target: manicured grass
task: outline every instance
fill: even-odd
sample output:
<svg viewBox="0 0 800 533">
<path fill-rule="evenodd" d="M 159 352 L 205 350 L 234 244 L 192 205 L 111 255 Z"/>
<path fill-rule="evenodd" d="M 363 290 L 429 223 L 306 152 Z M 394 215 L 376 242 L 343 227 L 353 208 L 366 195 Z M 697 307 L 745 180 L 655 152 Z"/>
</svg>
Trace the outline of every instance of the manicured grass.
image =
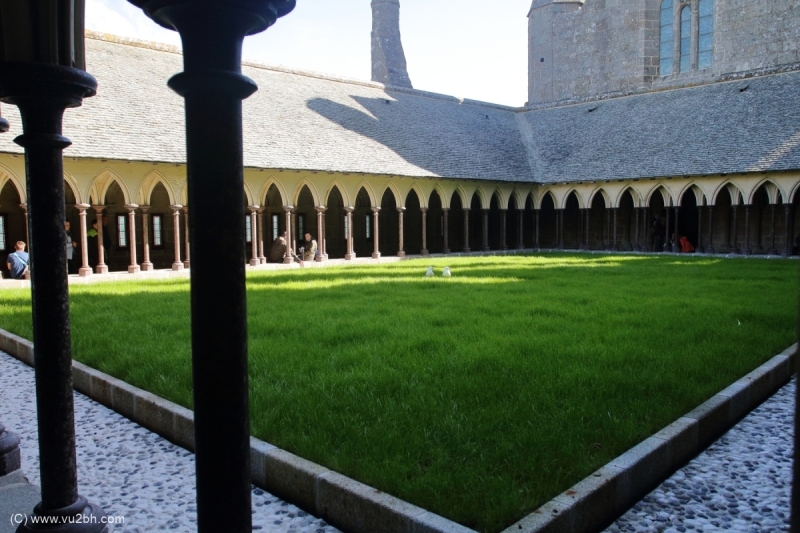
<svg viewBox="0 0 800 533">
<path fill-rule="evenodd" d="M 410 261 L 383 266 L 335 268 L 251 273 L 248 279 L 252 432 L 255 436 L 480 531 L 497 532 L 689 410 L 794 342 L 799 266 L 794 261 L 736 260 L 686 257 L 555 255 Z M 71 288 L 74 356 L 78 360 L 186 406 L 191 406 L 188 281 L 100 284 Z M 31 338 L 29 294 L 25 291 L 0 292 L 0 327 Z M 426 265 L 452 266 L 454 278 L 423 278 Z"/>
</svg>

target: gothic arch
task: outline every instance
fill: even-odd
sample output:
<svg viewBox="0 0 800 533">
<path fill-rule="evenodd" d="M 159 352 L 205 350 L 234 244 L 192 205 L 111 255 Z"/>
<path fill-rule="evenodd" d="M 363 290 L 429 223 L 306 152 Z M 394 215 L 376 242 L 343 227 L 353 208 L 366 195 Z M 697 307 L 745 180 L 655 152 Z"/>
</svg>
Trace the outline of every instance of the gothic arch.
<svg viewBox="0 0 800 533">
<path fill-rule="evenodd" d="M 665 206 L 669 206 L 673 204 L 672 197 L 670 193 L 663 184 L 658 184 L 650 190 L 645 199 L 645 205 L 649 206 L 655 194 L 661 194 Z"/>
<path fill-rule="evenodd" d="M 391 181 L 389 181 L 386 186 L 383 190 L 381 194 L 381 200 L 382 200 L 387 190 L 391 192 L 394 197 L 396 205 L 401 207 L 402 203 L 402 198 L 400 193 L 395 184 Z"/>
<path fill-rule="evenodd" d="M 549 195 L 552 201 L 554 206 L 558 205 L 556 196 L 551 189 L 546 189 L 535 199 L 535 203 L 534 208 L 537 209 L 541 209 L 545 197 Z"/>
<path fill-rule="evenodd" d="M 631 197 L 635 208 L 641 207 L 642 200 L 640 195 L 638 191 L 633 188 L 633 186 L 628 185 L 621 190 L 617 196 L 615 200 L 615 206 L 619 206 L 626 192 L 630 192 Z"/>
<path fill-rule="evenodd" d="M 692 182 L 683 187 L 679 192 L 677 196 L 678 200 L 676 204 L 679 206 L 685 194 L 690 191 L 695 195 L 696 205 L 699 206 L 703 206 L 703 200 L 705 196 L 703 190 L 696 183 Z"/>
<path fill-rule="evenodd" d="M 124 200 L 126 204 L 132 203 L 132 196 L 124 180 L 112 169 L 107 167 L 96 174 L 91 183 L 89 188 L 90 198 L 91 202 L 98 205 L 105 201 L 105 196 L 112 182 L 116 182 L 123 194 Z"/>
<path fill-rule="evenodd" d="M 146 174 L 145 178 L 141 182 L 136 195 L 138 203 L 141 205 L 148 205 L 150 202 L 151 195 L 157 184 L 161 183 L 168 193 L 170 202 L 172 205 L 176 205 L 176 200 L 175 193 L 169 183 L 163 175 L 157 171 L 153 170 Z"/>
<path fill-rule="evenodd" d="M 462 207 L 468 209 L 471 201 L 471 194 L 467 200 L 467 193 L 463 188 L 460 183 L 450 195 L 450 198 L 448 202 L 452 200 L 452 195 L 457 194 L 461 201 Z"/>
<path fill-rule="evenodd" d="M 289 197 L 282 183 L 273 176 L 271 174 L 260 188 L 258 199 L 261 205 L 263 205 L 266 198 L 272 185 L 274 185 L 280 197 L 282 206 L 287 206 Z M 315 201 L 318 201 L 318 197 L 316 194 L 316 189 L 309 186 Z M 298 187 L 296 192 L 295 197 L 299 196 L 299 192 L 302 188 L 302 184 L 306 182 L 305 178 Z"/>
<path fill-rule="evenodd" d="M 421 188 L 417 182 L 415 181 L 406 195 L 406 201 L 409 193 L 414 190 L 418 198 L 420 203 L 420 207 L 424 209 L 428 207 L 428 196 L 423 193 Z M 405 206 L 405 202 L 401 205 Z"/>
<path fill-rule="evenodd" d="M 716 205 L 719 199 L 719 195 L 723 192 L 729 192 L 731 199 L 731 205 L 739 205 L 739 197 L 742 193 L 741 189 L 736 185 L 727 179 L 726 181 L 719 185 L 713 193 L 712 201 L 711 205 Z"/>
<path fill-rule="evenodd" d="M 508 199 L 507 208 L 509 208 L 512 197 L 515 201 L 517 209 L 520 210 L 524 209 L 526 203 L 522 199 L 523 197 L 516 188 L 511 191 Z"/>
<path fill-rule="evenodd" d="M 507 209 L 508 205 L 509 198 L 499 187 L 495 187 L 489 196 L 489 204 L 491 204 L 491 200 L 492 196 L 497 195 L 498 205 L 500 209 Z"/>
<path fill-rule="evenodd" d="M 65 183 L 72 191 L 77 203 L 83 203 L 83 198 L 79 187 L 74 177 L 70 174 L 65 171 L 64 174 L 64 179 Z M 2 180 L 0 180 L 0 189 L 2 189 Z"/>
<path fill-rule="evenodd" d="M 430 200 L 435 192 L 437 193 L 440 199 L 443 208 L 449 208 L 450 204 L 450 200 L 452 196 L 452 192 L 450 195 L 445 194 L 440 184 L 438 182 L 432 190 L 428 197 L 426 201 L 427 205 L 430 205 Z"/>
<path fill-rule="evenodd" d="M 745 203 L 752 205 L 756 192 L 763 186 L 765 186 L 770 205 L 776 205 L 778 198 L 785 199 L 787 196 L 776 183 L 769 178 L 765 178 L 756 184 L 749 193 Z"/>
<path fill-rule="evenodd" d="M 249 185 L 245 181 L 244 186 L 244 190 L 246 198 L 247 206 L 259 205 L 254 203 L 254 196 L 251 189 Z"/>
<path fill-rule="evenodd" d="M 380 206 L 380 199 L 377 199 L 375 192 L 373 188 L 367 180 L 362 180 L 355 188 L 355 196 L 357 197 L 361 189 L 363 188 L 369 197 L 371 207 Z"/>
<path fill-rule="evenodd" d="M 468 202 L 464 205 L 471 206 L 473 196 L 477 194 L 481 205 L 481 209 L 489 209 L 491 200 L 491 196 L 487 197 L 486 193 L 481 186 L 476 186 L 472 193 L 469 197 Z"/>
<path fill-rule="evenodd" d="M 315 206 L 321 206 L 319 195 L 317 190 L 313 183 L 307 178 L 303 178 L 296 186 L 292 196 L 292 205 L 297 206 L 299 202 L 299 197 L 304 187 L 307 187 L 312 196 L 313 200 Z M 273 182 L 280 193 L 282 201 L 286 197 L 285 193 L 282 189 L 282 186 L 279 186 L 277 181 L 270 181 L 270 186 Z M 265 198 L 269 187 L 263 189 L 263 193 L 260 198 Z"/>
<path fill-rule="evenodd" d="M 343 202 L 345 206 L 350 206 L 352 205 L 348 196 L 347 190 L 343 185 L 338 179 L 333 179 L 329 184 L 326 190 L 324 199 L 325 199 L 324 205 L 328 205 L 330 195 L 334 187 L 338 188 L 339 193 L 342 197 Z"/>
<path fill-rule="evenodd" d="M 573 187 L 567 191 L 567 192 L 563 197 L 562 202 L 561 209 L 565 209 L 568 199 L 573 193 L 578 201 L 579 209 L 584 209 L 587 205 L 591 205 L 591 198 L 599 192 L 597 191 L 601 192 L 606 202 L 606 207 L 610 206 L 609 198 L 607 193 L 604 190 L 600 189 L 596 191 L 590 196 L 590 200 L 588 204 L 583 197 L 578 191 L 577 189 Z"/>
<path fill-rule="evenodd" d="M 21 180 L 9 169 L 5 165 L 0 165 L 0 191 L 5 186 L 6 182 L 11 181 L 15 187 L 22 203 L 27 203 L 25 183 Z"/>
</svg>

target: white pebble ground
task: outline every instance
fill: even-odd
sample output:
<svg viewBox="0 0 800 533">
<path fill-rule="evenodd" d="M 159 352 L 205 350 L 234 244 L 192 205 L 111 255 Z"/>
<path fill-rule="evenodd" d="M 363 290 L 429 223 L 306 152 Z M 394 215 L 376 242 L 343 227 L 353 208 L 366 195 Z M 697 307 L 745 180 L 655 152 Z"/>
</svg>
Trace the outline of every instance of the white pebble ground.
<svg viewBox="0 0 800 533">
<path fill-rule="evenodd" d="M 771 533 L 789 530 L 793 442 L 793 424 L 796 384 L 792 380 L 700 455 L 666 481 L 607 529 L 607 533 L 631 532 L 638 533 L 714 532 Z"/>
<path fill-rule="evenodd" d="M 79 493 L 97 504 L 111 517 L 123 517 L 125 524 L 109 526 L 112 532 L 147 533 L 154 531 L 196 532 L 196 512 L 194 455 L 83 395 L 75 392 L 75 409 Z M 34 374 L 32 368 L 0 351 L 0 421 L 7 429 L 20 435 L 23 470 L 30 482 L 39 485 L 39 469 Z M 252 490 L 253 530 L 274 533 L 336 533 L 337 529 L 260 489 Z"/>
</svg>

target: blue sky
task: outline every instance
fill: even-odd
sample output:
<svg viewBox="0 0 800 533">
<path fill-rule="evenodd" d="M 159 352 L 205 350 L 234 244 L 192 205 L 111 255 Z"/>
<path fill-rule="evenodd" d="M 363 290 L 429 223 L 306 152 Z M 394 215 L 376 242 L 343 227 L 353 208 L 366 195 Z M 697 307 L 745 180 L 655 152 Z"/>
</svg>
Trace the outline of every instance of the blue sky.
<svg viewBox="0 0 800 533">
<path fill-rule="evenodd" d="M 491 3 L 465 0 L 401 0 L 401 31 L 410 77 L 415 88 L 455 96 L 515 106 L 522 106 L 527 98 L 527 13 L 531 0 L 500 0 Z M 244 59 L 270 64 L 333 74 L 344 77 L 366 80 L 370 79 L 370 47 L 371 13 L 370 0 L 298 0 L 296 9 L 265 32 L 245 39 Z M 176 33 L 161 29 L 125 0 L 87 0 L 87 29 L 147 40 L 180 44 Z"/>
</svg>

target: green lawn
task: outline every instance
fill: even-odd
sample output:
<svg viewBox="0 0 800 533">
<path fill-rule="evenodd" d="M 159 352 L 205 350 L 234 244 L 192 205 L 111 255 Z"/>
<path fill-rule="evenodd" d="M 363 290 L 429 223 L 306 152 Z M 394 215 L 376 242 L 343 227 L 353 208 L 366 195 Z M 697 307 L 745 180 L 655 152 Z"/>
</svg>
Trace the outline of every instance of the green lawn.
<svg viewBox="0 0 800 533">
<path fill-rule="evenodd" d="M 737 260 L 686 257 L 556 255 L 435 259 L 386 265 L 251 273 L 248 278 L 252 433 L 259 438 L 480 531 L 495 533 L 689 410 L 794 342 L 798 291 L 798 262 L 775 260 Z M 71 290 L 74 356 L 80 361 L 190 408 L 191 388 L 188 280 L 74 286 Z M 31 338 L 29 292 L 18 290 L 0 292 L 0 327 Z M 428 264 L 453 267 L 451 279 L 422 277 Z"/>
</svg>

